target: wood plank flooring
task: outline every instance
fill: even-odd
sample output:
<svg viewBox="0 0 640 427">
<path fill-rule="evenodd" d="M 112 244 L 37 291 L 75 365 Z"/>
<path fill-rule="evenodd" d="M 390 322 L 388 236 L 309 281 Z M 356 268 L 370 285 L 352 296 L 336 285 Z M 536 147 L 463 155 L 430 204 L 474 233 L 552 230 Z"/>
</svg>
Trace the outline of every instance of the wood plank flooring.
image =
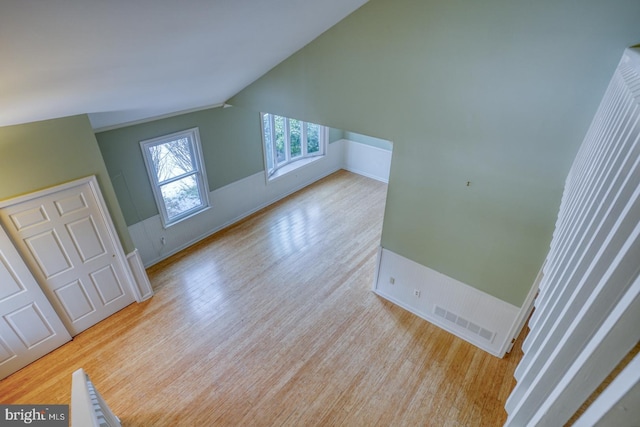
<svg viewBox="0 0 640 427">
<path fill-rule="evenodd" d="M 515 384 L 512 375 L 521 355 L 519 341 L 511 355 L 500 360 L 384 300 L 371 291 L 377 250 L 380 240 L 386 188 L 383 184 L 342 170 L 147 270 L 156 295 L 149 300 L 126 308 L 79 335 L 74 340 L 0 382 L 0 403 L 60 404 L 70 402 L 71 373 L 82 366 L 124 426 L 500 426 L 505 421 L 504 402 Z"/>
</svg>

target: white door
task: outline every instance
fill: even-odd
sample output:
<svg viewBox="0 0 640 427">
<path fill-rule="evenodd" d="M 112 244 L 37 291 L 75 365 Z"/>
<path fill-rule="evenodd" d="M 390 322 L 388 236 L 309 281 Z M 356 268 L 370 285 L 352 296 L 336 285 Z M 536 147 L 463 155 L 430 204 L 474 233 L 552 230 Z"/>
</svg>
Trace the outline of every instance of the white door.
<svg viewBox="0 0 640 427">
<path fill-rule="evenodd" d="M 0 379 L 4 378 L 14 372 L 53 350 L 71 339 L 63 324 L 6 234 L 0 226 Z"/>
<path fill-rule="evenodd" d="M 57 187 L 64 189 L 40 192 L 33 197 L 27 196 L 19 198 L 17 202 L 0 209 L 0 219 L 36 278 L 69 331 L 75 335 L 133 302 L 134 298 L 126 270 L 124 256 L 116 250 L 117 243 L 110 221 L 106 217 L 102 202 L 96 182 L 92 180 L 78 185 Z"/>
</svg>

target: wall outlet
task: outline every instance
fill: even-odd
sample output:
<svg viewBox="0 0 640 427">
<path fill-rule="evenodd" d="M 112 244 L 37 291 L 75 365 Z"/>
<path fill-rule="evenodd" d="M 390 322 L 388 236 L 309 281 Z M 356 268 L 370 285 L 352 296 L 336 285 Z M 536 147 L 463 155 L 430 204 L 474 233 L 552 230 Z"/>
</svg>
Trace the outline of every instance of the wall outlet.
<svg viewBox="0 0 640 427">
<path fill-rule="evenodd" d="M 394 283 L 395 285 L 395 279 L 394 277 L 390 277 L 389 282 L 389 283 L 393 285 Z"/>
<path fill-rule="evenodd" d="M 420 292 L 421 294 L 420 290 L 416 289 L 414 289 L 414 296 L 418 298 L 420 297 Z"/>
</svg>

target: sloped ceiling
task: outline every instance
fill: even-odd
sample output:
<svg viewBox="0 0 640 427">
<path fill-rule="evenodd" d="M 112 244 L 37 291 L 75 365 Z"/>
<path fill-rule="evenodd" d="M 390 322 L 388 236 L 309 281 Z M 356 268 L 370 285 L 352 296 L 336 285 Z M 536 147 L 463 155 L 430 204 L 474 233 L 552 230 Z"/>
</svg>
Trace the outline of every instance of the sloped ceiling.
<svg viewBox="0 0 640 427">
<path fill-rule="evenodd" d="M 139 0 L 132 1 L 117 0 L 3 0 L 0 4 L 0 126 L 16 124 L 87 113 L 95 130 L 183 111 L 221 104 L 283 60 L 364 4 L 366 0 Z"/>
</svg>

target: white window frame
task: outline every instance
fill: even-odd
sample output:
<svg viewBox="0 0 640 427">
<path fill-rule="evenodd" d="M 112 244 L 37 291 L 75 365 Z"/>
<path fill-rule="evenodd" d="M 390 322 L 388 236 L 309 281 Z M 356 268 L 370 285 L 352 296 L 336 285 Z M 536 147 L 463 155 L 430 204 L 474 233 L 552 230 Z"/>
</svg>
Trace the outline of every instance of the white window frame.
<svg viewBox="0 0 640 427">
<path fill-rule="evenodd" d="M 199 129 L 196 127 L 190 129 L 146 140 L 140 142 L 144 160 L 156 204 L 161 217 L 163 227 L 167 228 L 175 224 L 206 210 L 210 207 L 208 184 L 204 165 L 201 145 L 199 133 Z M 187 139 L 190 144 L 190 149 L 194 170 L 171 178 L 161 182 L 159 182 L 151 156 L 150 147 L 172 142 L 181 139 Z M 173 218 L 169 218 L 168 211 L 161 190 L 162 186 L 179 180 L 192 175 L 195 177 L 198 187 L 200 200 L 203 201 L 201 205 L 188 210 Z"/>
<path fill-rule="evenodd" d="M 328 127 L 319 125 L 318 138 L 319 152 L 308 153 L 307 140 L 307 129 L 309 124 L 316 124 L 299 120 L 301 124 L 301 154 L 295 157 L 291 157 L 290 118 L 269 113 L 261 113 L 260 118 L 263 146 L 265 170 L 267 181 L 277 178 L 324 156 L 327 152 L 328 138 Z M 277 163 L 277 149 L 275 141 L 275 116 L 284 118 L 285 132 L 285 160 Z M 265 116 L 270 121 L 271 131 L 271 141 L 267 141 L 265 133 Z M 273 160 L 273 167 L 269 167 L 268 156 L 269 144 L 271 149 L 271 157 Z"/>
</svg>

